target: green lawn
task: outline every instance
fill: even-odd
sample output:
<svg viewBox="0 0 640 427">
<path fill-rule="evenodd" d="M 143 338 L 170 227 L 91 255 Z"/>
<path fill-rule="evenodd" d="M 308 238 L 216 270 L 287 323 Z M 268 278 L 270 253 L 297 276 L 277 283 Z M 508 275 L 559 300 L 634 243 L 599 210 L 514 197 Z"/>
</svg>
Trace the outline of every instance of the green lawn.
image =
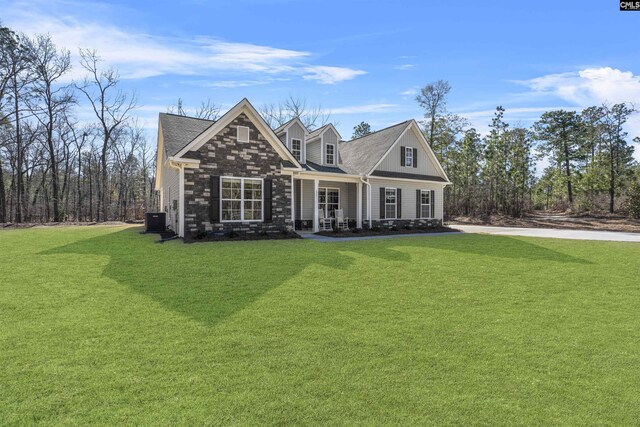
<svg viewBox="0 0 640 427">
<path fill-rule="evenodd" d="M 305 240 L 186 244 L 176 241 L 156 245 L 157 236 L 139 234 L 140 229 L 112 226 L 0 231 L 0 423 L 171 425 L 235 424 L 240 425 L 502 424 L 517 425 L 631 425 L 640 423 L 640 245 L 473 235 L 452 235 L 323 244 Z"/>
</svg>

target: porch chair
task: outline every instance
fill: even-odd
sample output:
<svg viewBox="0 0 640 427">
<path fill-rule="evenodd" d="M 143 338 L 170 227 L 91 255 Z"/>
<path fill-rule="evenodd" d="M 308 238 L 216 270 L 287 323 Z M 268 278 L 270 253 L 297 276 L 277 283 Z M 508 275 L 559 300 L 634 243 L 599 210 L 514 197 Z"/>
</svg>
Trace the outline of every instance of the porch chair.
<svg viewBox="0 0 640 427">
<path fill-rule="evenodd" d="M 342 209 L 336 209 L 335 212 L 335 216 L 336 226 L 338 229 L 347 230 L 349 229 L 348 225 L 349 221 L 349 218 L 344 217 L 344 214 Z"/>
<path fill-rule="evenodd" d="M 319 209 L 319 227 L 320 231 L 325 231 L 332 230 L 332 225 L 333 219 L 329 217 L 326 216 L 325 211 L 324 209 Z"/>
</svg>

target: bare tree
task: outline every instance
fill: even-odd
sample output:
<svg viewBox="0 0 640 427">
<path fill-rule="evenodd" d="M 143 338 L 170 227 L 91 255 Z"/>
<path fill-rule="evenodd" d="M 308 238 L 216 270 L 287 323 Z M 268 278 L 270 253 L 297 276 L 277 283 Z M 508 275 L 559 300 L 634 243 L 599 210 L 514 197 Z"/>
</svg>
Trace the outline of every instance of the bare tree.
<svg viewBox="0 0 640 427">
<path fill-rule="evenodd" d="M 446 97 L 451 88 L 448 82 L 444 80 L 439 80 L 435 82 L 428 84 L 423 88 L 421 89 L 420 94 L 416 96 L 416 100 L 421 107 L 425 109 L 425 114 L 426 124 L 429 129 L 427 137 L 429 144 L 433 145 L 435 139 L 436 123 L 439 116 L 446 114 Z"/>
<path fill-rule="evenodd" d="M 25 146 L 22 133 L 22 114 L 25 110 L 25 100 L 28 95 L 29 86 L 32 82 L 33 76 L 31 65 L 32 48 L 30 40 L 26 37 L 12 33 L 13 41 L 8 41 L 13 47 L 6 52 L 6 63 L 9 80 L 7 87 L 12 104 L 12 109 L 9 116 L 13 116 L 12 122 L 13 126 L 16 156 L 15 161 L 15 196 L 16 200 L 15 221 L 22 222 L 24 213 L 27 203 L 24 181 L 24 163 Z"/>
<path fill-rule="evenodd" d="M 54 136 L 57 120 L 59 124 L 58 129 L 66 129 L 64 115 L 75 101 L 70 86 L 61 86 L 56 84 L 71 68 L 70 51 L 57 49 L 49 36 L 40 35 L 35 38 L 33 49 L 33 65 L 35 76 L 33 87 L 33 96 L 30 101 L 30 109 L 45 131 L 44 140 L 48 153 L 52 187 L 53 219 L 56 223 L 62 221 L 62 213 L 60 209 L 61 200 L 58 165 L 59 160 L 58 155 L 60 148 L 56 144 L 63 141 L 62 135 Z M 62 151 L 68 151 L 68 146 L 64 146 Z"/>
<path fill-rule="evenodd" d="M 306 127 L 311 130 L 323 126 L 329 122 L 331 117 L 331 113 L 326 111 L 319 105 L 309 105 L 306 98 L 296 97 L 291 95 L 283 101 L 277 103 L 265 104 L 261 105 L 258 109 L 260 113 L 267 122 L 272 128 L 276 128 L 294 118 L 299 118 Z"/>
<path fill-rule="evenodd" d="M 119 75 L 113 68 L 103 69 L 99 68 L 100 59 L 95 51 L 80 49 L 81 65 L 89 74 L 77 88 L 84 94 L 89 101 L 96 117 L 101 131 L 102 143 L 100 154 L 100 169 L 101 176 L 98 188 L 98 196 L 97 221 L 108 219 L 108 185 L 107 158 L 109 150 L 120 128 L 126 124 L 130 113 L 136 107 L 136 99 L 135 94 L 128 94 L 118 89 Z"/>
<path fill-rule="evenodd" d="M 192 117 L 215 121 L 220 117 L 221 106 L 214 103 L 210 98 L 205 101 L 201 102 L 200 106 L 194 109 L 193 110 Z M 184 107 L 184 103 L 182 98 L 178 98 L 176 104 L 170 105 L 167 109 L 168 113 L 185 116 L 189 116 L 188 111 Z"/>
</svg>

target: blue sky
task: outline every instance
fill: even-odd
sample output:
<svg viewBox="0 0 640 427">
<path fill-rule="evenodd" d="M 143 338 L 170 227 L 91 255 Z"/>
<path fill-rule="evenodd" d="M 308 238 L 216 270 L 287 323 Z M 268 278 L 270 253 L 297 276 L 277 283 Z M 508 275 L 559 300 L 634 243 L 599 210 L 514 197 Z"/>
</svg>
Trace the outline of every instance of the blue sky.
<svg viewBox="0 0 640 427">
<path fill-rule="evenodd" d="M 640 104 L 639 12 L 620 12 L 614 0 L 570 2 L 546 1 L 463 1 L 441 2 L 236 0 L 232 1 L 121 1 L 107 2 L 39 0 L 25 2 L 0 0 L 0 20 L 20 32 L 49 32 L 56 43 L 77 53 L 77 46 L 95 48 L 107 63 L 119 67 L 125 88 L 137 91 L 140 107 L 135 113 L 153 136 L 158 114 L 179 97 L 193 107 L 208 98 L 227 108 L 246 96 L 255 106 L 292 96 L 301 97 L 330 111 L 344 138 L 349 137 L 355 124 L 366 120 L 376 129 L 422 114 L 414 99 L 417 88 L 437 79 L 447 79 L 452 87 L 448 109 L 469 118 L 473 125 L 484 133 L 497 104 L 505 106 L 510 123 L 528 125 L 548 108 L 581 108 L 595 103 L 628 101 Z M 628 130 L 640 136 L 640 119 L 635 117 Z M 79 78 L 83 75 L 77 66 L 70 77 Z"/>
</svg>

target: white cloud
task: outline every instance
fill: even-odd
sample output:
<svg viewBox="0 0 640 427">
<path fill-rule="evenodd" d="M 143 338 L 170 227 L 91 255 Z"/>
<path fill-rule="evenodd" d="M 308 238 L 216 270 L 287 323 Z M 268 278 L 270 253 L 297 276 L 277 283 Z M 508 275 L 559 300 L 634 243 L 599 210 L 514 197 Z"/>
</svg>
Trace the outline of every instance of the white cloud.
<svg viewBox="0 0 640 427">
<path fill-rule="evenodd" d="M 395 110 L 399 106 L 395 104 L 379 103 L 376 104 L 370 104 L 350 106 L 340 107 L 328 109 L 327 108 L 326 112 L 336 115 L 341 114 L 355 114 L 378 113 L 383 113 Z"/>
<path fill-rule="evenodd" d="M 252 74 L 295 75 L 324 84 L 333 84 L 354 78 L 366 72 L 349 68 L 309 64 L 312 56 L 311 52 L 286 49 L 247 43 L 239 43 L 204 37 L 192 39 L 161 37 L 139 32 L 132 32 L 105 22 L 100 22 L 98 16 L 88 13 L 96 4 L 70 3 L 63 13 L 53 13 L 45 8 L 52 6 L 37 1 L 32 4 L 18 2 L 3 12 L 4 24 L 30 35 L 48 32 L 56 45 L 69 49 L 74 57 L 75 67 L 68 79 L 81 77 L 85 74 L 78 64 L 78 47 L 94 49 L 107 64 L 117 67 L 122 78 L 135 79 L 169 74 L 180 75 L 206 75 L 217 72 L 228 72 Z M 67 10 L 74 10 L 72 15 Z"/>
<path fill-rule="evenodd" d="M 394 67 L 395 69 L 404 71 L 409 70 L 415 67 L 415 64 L 402 64 Z"/>
<path fill-rule="evenodd" d="M 609 67 L 600 68 L 587 68 L 579 71 L 546 75 L 528 80 L 515 81 L 528 87 L 535 93 L 552 95 L 566 101 L 583 107 L 605 103 L 640 102 L 640 76 L 635 75 L 630 71 L 623 71 Z"/>
<path fill-rule="evenodd" d="M 310 66 L 303 69 L 305 73 L 302 77 L 306 80 L 313 80 L 323 84 L 334 84 L 343 81 L 352 79 L 360 75 L 366 74 L 366 72 L 361 70 L 356 70 L 348 68 L 327 66 Z"/>
<path fill-rule="evenodd" d="M 404 91 L 400 92 L 400 96 L 401 95 L 404 97 L 413 97 L 417 95 L 419 90 L 419 88 L 414 86 L 414 87 L 409 88 Z"/>
</svg>

